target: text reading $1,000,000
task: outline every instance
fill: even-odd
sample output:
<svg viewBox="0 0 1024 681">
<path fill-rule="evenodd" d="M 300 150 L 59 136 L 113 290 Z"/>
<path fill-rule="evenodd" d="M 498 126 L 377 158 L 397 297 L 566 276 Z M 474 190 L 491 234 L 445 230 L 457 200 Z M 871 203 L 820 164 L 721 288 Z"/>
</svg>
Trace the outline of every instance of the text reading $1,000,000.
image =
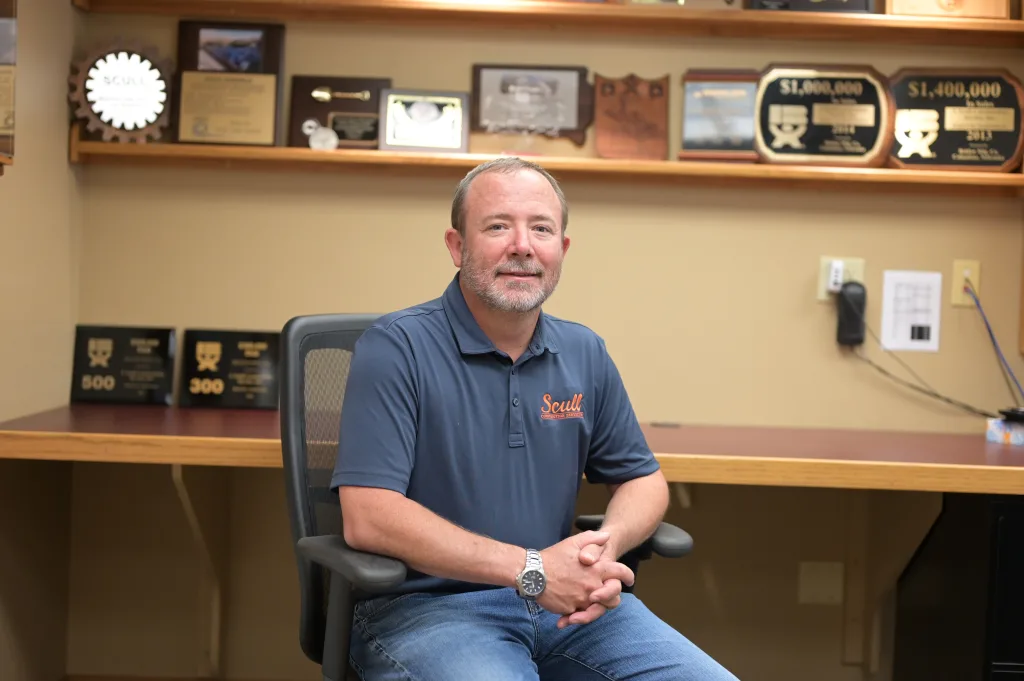
<svg viewBox="0 0 1024 681">
<path fill-rule="evenodd" d="M 779 86 L 780 94 L 785 95 L 807 96 L 822 95 L 845 96 L 860 96 L 863 92 L 863 82 L 856 80 L 835 80 L 807 79 L 803 80 L 793 79 L 781 79 Z"/>
</svg>

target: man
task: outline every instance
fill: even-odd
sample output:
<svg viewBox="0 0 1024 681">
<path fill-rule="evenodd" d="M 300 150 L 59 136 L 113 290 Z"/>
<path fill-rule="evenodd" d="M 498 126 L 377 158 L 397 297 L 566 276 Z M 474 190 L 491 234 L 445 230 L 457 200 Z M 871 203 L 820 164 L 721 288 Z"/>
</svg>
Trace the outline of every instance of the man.
<svg viewBox="0 0 1024 681">
<path fill-rule="evenodd" d="M 634 576 L 617 558 L 652 535 L 668 506 L 668 487 L 640 429 L 619 374 L 600 337 L 586 327 L 542 313 L 541 305 L 555 290 L 568 246 L 566 201 L 556 181 L 540 167 L 518 158 L 501 158 L 473 169 L 457 188 L 445 241 L 458 272 L 441 298 L 382 317 L 357 341 L 342 412 L 339 454 L 331 486 L 339 490 L 346 541 L 355 548 L 400 559 L 409 566 L 408 580 L 394 593 L 361 602 L 356 606 L 350 658 L 366 681 L 564 681 L 629 678 L 638 681 L 736 681 L 734 676 L 650 612 L 634 595 L 620 591 Z M 612 494 L 601 531 L 571 535 L 578 491 L 584 472 L 590 482 L 609 484 Z"/>
</svg>

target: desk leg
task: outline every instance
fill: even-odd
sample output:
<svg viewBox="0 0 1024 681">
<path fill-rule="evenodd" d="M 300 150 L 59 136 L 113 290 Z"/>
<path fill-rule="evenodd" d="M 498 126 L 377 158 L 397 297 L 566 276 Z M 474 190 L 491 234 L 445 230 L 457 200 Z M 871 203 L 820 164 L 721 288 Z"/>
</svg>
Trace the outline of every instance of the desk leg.
<svg viewBox="0 0 1024 681">
<path fill-rule="evenodd" d="M 863 642 L 865 646 L 864 668 L 870 678 L 891 665 L 891 642 L 886 634 L 891 630 L 890 618 L 894 616 L 892 598 L 900 576 L 935 523 L 942 508 L 942 495 L 937 493 L 894 491 L 872 491 L 868 500 L 866 512 L 866 558 L 864 575 Z"/>
<path fill-rule="evenodd" d="M 222 613 L 223 595 L 228 549 L 229 517 L 229 469 L 218 467 L 186 467 L 173 463 L 171 471 L 174 485 L 197 549 L 200 574 L 198 601 L 199 662 L 197 672 L 200 677 L 219 677 L 221 672 Z"/>
<path fill-rule="evenodd" d="M 865 637 L 869 628 L 865 625 L 867 608 L 866 591 L 867 571 L 869 491 L 851 490 L 843 492 L 843 512 L 845 525 L 846 551 L 844 571 L 843 630 L 843 665 L 863 665 L 866 650 Z"/>
</svg>

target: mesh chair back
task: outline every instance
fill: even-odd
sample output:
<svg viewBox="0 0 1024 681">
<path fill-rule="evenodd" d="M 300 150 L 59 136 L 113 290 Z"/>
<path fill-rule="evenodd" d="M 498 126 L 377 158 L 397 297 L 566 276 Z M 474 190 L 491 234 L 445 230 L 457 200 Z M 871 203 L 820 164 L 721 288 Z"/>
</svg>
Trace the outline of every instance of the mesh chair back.
<svg viewBox="0 0 1024 681">
<path fill-rule="evenodd" d="M 281 353 L 281 420 L 283 460 L 293 545 L 304 537 L 341 533 L 342 521 L 338 497 L 329 491 L 338 445 L 338 434 L 350 362 L 356 341 L 378 316 L 333 314 L 296 317 L 283 327 Z M 318 664 L 322 663 L 330 573 L 307 560 L 296 552 L 300 586 L 300 644 L 307 657 Z"/>
</svg>

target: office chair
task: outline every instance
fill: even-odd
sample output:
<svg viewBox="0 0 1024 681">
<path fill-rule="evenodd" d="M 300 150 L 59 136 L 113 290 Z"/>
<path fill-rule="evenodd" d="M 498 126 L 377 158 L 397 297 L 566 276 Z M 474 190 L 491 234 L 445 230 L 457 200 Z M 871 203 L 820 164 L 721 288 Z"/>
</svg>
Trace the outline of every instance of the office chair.
<svg viewBox="0 0 1024 681">
<path fill-rule="evenodd" d="M 329 314 L 295 317 L 283 327 L 281 343 L 281 431 L 288 510 L 299 575 L 300 597 L 299 639 L 302 651 L 310 660 L 320 665 L 324 681 L 343 681 L 346 677 L 353 610 L 357 601 L 401 584 L 406 577 L 406 566 L 396 559 L 354 550 L 343 539 L 339 498 L 329 490 L 337 452 L 340 417 L 351 356 L 357 339 L 378 315 Z M 637 572 L 640 561 L 656 554 L 667 557 L 685 556 L 692 549 L 692 538 L 682 530 L 664 522 L 647 542 L 619 559 Z M 602 515 L 579 516 L 575 523 L 580 530 L 600 528 Z"/>
</svg>

